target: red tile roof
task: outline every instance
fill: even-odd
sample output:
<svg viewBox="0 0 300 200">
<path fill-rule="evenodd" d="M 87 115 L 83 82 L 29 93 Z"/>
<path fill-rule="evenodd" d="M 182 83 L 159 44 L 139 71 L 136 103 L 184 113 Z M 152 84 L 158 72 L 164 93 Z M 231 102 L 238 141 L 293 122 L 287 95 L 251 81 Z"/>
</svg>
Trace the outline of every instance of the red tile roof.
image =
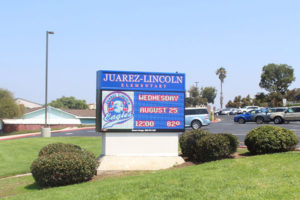
<svg viewBox="0 0 300 200">
<path fill-rule="evenodd" d="M 87 109 L 81 110 L 83 109 L 60 109 L 71 114 L 75 115 L 79 117 L 96 117 L 96 110 L 91 110 Z"/>
<path fill-rule="evenodd" d="M 34 108 L 26 108 L 25 113 L 25 114 L 33 112 L 44 108 L 42 107 L 38 107 Z"/>
</svg>

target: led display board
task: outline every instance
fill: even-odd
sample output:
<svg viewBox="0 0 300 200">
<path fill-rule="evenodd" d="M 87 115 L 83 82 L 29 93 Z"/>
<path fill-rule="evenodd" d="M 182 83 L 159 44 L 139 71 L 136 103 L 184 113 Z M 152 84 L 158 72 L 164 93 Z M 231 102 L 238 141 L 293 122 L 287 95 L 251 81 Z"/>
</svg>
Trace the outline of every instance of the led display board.
<svg viewBox="0 0 300 200">
<path fill-rule="evenodd" d="M 100 132 L 104 131 L 109 132 L 167 132 L 184 131 L 185 78 L 185 74 L 177 73 L 161 73 L 139 72 L 117 71 L 97 71 L 97 114 L 96 118 L 97 124 L 97 131 Z"/>
</svg>

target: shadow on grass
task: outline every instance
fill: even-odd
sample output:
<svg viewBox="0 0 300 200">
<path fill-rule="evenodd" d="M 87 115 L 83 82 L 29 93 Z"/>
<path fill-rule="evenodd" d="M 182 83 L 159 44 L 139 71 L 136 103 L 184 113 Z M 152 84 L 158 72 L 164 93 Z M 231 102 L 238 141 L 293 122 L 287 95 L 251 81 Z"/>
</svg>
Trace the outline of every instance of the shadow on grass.
<svg viewBox="0 0 300 200">
<path fill-rule="evenodd" d="M 248 151 L 244 153 L 239 153 L 240 156 L 248 157 L 251 156 L 256 156 L 252 154 Z"/>
<path fill-rule="evenodd" d="M 178 156 L 181 156 L 185 161 L 185 163 L 174 168 L 186 167 L 187 166 L 203 164 L 205 163 L 212 162 L 220 160 L 231 159 L 236 159 L 245 157 L 256 156 L 252 154 L 248 151 L 244 152 L 236 152 L 228 157 L 226 158 L 218 159 L 214 160 L 202 161 L 203 162 L 199 161 L 192 160 L 187 157 L 186 157 L 181 154 Z"/>
<path fill-rule="evenodd" d="M 41 190 L 42 188 L 35 183 L 31 184 L 30 184 L 24 187 L 26 190 Z"/>
<path fill-rule="evenodd" d="M 240 153 L 238 154 L 245 157 L 255 156 L 266 155 L 276 154 L 287 153 L 296 152 L 297 154 L 297 150 L 292 150 L 290 151 L 275 152 L 260 153 L 256 154 L 251 154 L 250 152 Z"/>
</svg>

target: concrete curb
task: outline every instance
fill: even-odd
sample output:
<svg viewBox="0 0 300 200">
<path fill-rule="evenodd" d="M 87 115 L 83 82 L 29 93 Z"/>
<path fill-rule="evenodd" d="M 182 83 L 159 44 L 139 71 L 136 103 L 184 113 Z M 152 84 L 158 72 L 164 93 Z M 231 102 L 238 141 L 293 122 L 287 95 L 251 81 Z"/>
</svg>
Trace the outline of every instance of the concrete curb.
<svg viewBox="0 0 300 200">
<path fill-rule="evenodd" d="M 29 133 L 16 135 L 4 136 L 0 136 L 0 141 L 15 139 L 20 138 L 26 137 L 33 136 L 41 135 L 41 132 L 38 132 L 34 133 Z M 84 130 L 95 129 L 95 127 L 86 127 L 82 128 L 73 128 L 75 129 L 70 128 L 61 130 L 53 131 L 51 131 L 51 133 L 55 133 L 64 132 L 71 131 Z"/>
<path fill-rule="evenodd" d="M 216 123 L 221 121 L 221 119 L 220 118 L 216 118 L 216 119 L 212 121 L 212 123 Z"/>
</svg>

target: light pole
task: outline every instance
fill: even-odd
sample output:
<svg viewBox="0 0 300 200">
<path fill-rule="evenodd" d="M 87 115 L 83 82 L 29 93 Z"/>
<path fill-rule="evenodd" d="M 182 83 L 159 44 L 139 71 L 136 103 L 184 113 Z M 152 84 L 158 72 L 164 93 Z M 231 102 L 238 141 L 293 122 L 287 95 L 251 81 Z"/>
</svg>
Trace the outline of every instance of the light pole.
<svg viewBox="0 0 300 200">
<path fill-rule="evenodd" d="M 49 34 L 54 34 L 54 32 L 50 31 L 46 31 L 46 71 L 45 76 L 46 74 L 45 83 L 45 125 L 43 129 L 42 127 L 42 136 L 45 137 L 51 137 L 51 129 L 52 128 L 48 127 L 47 118 L 48 104 L 47 99 L 48 101 L 48 42 Z"/>
</svg>

